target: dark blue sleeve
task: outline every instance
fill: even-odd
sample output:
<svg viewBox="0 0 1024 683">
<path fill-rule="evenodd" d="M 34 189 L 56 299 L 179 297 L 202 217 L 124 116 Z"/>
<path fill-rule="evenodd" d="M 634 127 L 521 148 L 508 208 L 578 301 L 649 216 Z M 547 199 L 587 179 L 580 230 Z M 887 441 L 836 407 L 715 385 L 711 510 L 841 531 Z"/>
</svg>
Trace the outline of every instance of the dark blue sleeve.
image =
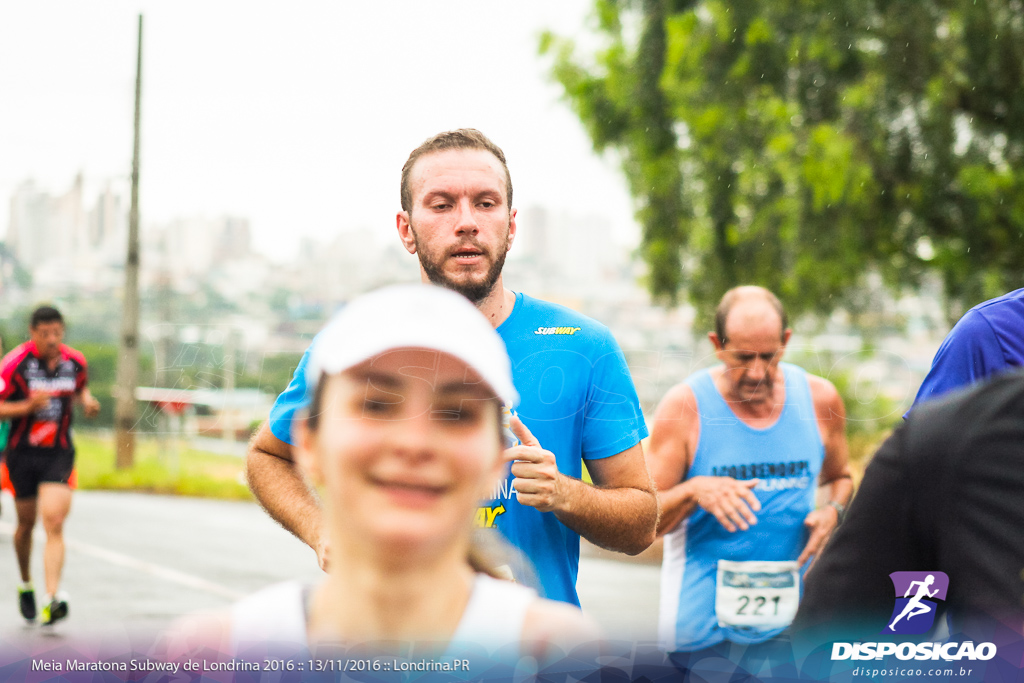
<svg viewBox="0 0 1024 683">
<path fill-rule="evenodd" d="M 957 323 L 941 345 L 911 407 L 911 411 L 920 403 L 972 384 L 1001 370 L 1006 366 L 1005 355 L 988 321 L 977 311 L 971 310 Z"/>
<path fill-rule="evenodd" d="M 274 436 L 288 444 L 292 444 L 291 428 L 293 416 L 297 410 L 305 407 L 307 403 L 306 392 L 306 368 L 311 350 L 316 342 L 315 338 L 303 355 L 287 388 L 279 395 L 270 411 L 269 422 L 270 429 Z"/>
<path fill-rule="evenodd" d="M 591 384 L 588 391 L 583 428 L 582 452 L 584 459 L 601 459 L 616 455 L 634 446 L 647 436 L 648 432 L 631 375 L 623 353 L 609 331 L 603 329 L 604 337 L 598 348 L 598 357 L 594 360 Z"/>
</svg>

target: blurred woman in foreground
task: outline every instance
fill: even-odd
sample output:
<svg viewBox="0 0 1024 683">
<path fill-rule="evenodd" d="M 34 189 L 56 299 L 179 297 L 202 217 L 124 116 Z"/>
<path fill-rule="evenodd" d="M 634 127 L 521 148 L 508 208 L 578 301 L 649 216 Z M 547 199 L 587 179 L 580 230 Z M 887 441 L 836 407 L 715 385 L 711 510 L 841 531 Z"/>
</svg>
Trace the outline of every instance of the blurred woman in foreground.
<svg viewBox="0 0 1024 683">
<path fill-rule="evenodd" d="M 295 424 L 296 461 L 321 494 L 330 536 L 330 563 L 326 580 L 312 590 L 296 582 L 276 585 L 241 601 L 227 614 L 190 618 L 171 635 L 177 647 L 213 646 L 225 653 L 240 653 L 248 643 L 286 643 L 307 647 L 320 643 L 359 643 L 389 641 L 477 644 L 492 649 L 523 642 L 525 653 L 543 659 L 552 643 L 562 652 L 599 637 L 593 623 L 574 607 L 538 598 L 531 589 L 492 577 L 473 547 L 474 517 L 479 503 L 504 473 L 502 407 L 517 400 L 504 343 L 477 309 L 458 294 L 428 285 L 390 287 L 359 298 L 339 313 L 316 339 L 307 370 L 308 385 L 315 388 L 307 415 Z"/>
</svg>

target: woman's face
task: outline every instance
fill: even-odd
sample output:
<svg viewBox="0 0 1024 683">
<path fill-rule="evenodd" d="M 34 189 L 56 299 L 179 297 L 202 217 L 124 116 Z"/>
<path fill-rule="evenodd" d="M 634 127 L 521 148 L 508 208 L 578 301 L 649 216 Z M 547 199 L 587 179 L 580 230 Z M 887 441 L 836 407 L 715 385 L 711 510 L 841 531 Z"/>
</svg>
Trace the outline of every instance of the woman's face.
<svg viewBox="0 0 1024 683">
<path fill-rule="evenodd" d="M 428 544 L 436 548 L 447 538 L 469 534 L 478 500 L 485 498 L 502 470 L 499 416 L 492 390 L 461 360 L 436 351 L 420 349 L 398 349 L 382 354 L 343 373 L 326 378 L 317 429 L 299 432 L 299 460 L 316 484 L 323 487 L 329 522 L 359 534 L 359 538 L 377 543 Z"/>
</svg>

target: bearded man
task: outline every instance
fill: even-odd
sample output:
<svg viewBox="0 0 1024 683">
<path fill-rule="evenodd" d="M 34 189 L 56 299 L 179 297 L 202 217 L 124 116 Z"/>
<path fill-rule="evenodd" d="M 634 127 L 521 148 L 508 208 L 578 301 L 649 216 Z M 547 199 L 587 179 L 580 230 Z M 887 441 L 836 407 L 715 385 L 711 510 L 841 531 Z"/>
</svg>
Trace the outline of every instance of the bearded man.
<svg viewBox="0 0 1024 683">
<path fill-rule="evenodd" d="M 504 457 L 512 464 L 476 517 L 477 526 L 494 529 L 527 557 L 536 572 L 536 586 L 545 597 L 579 605 L 576 587 L 580 536 L 602 547 L 630 554 L 640 553 L 654 541 L 658 504 L 640 442 L 648 433 L 630 374 L 619 346 L 605 326 L 574 311 L 504 287 L 501 269 L 517 233 L 511 178 L 502 150 L 477 130 L 463 129 L 436 134 L 413 151 L 401 169 L 401 210 L 397 215 L 397 231 L 405 249 L 419 257 L 422 280 L 457 291 L 474 303 L 506 343 L 520 400 L 510 426 L 515 434 Z M 250 487 L 271 516 L 314 549 L 323 568 L 329 560 L 319 503 L 296 469 L 291 444 L 291 423 L 295 410 L 304 406 L 306 353 L 286 391 L 278 398 L 268 420 L 253 439 L 246 461 Z M 432 368 L 409 368 L 425 381 L 432 381 Z M 583 459 L 594 485 L 581 481 Z M 530 583 L 530 579 L 513 569 L 514 579 Z M 458 415 L 438 415 L 437 419 L 458 419 Z"/>
</svg>

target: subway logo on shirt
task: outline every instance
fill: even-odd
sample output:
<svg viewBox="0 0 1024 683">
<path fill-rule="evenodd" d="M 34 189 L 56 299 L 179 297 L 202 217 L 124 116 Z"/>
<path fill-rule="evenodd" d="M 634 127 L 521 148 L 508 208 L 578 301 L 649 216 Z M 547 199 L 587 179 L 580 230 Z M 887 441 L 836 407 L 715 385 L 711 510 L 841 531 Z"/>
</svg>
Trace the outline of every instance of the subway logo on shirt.
<svg viewBox="0 0 1024 683">
<path fill-rule="evenodd" d="M 534 332 L 535 335 L 573 335 L 582 329 L 580 327 L 564 326 L 548 327 L 542 326 L 537 328 Z"/>
</svg>

